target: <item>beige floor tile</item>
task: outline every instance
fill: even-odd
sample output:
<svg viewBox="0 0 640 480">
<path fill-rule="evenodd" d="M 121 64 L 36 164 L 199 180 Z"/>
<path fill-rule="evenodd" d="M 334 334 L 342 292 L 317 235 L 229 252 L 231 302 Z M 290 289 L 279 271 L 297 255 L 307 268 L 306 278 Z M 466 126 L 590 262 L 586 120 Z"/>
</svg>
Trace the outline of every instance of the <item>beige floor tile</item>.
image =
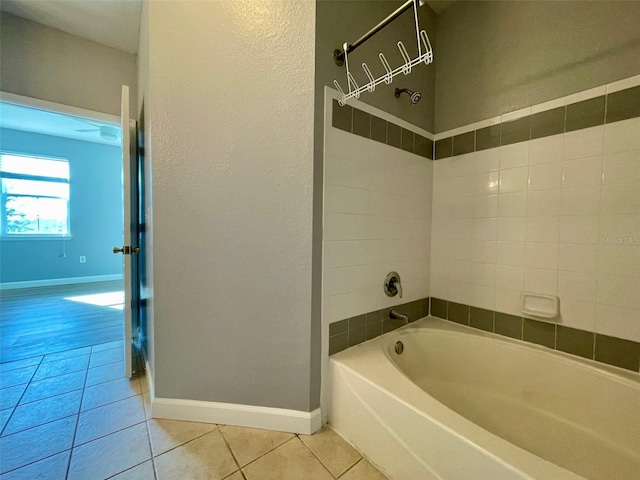
<svg viewBox="0 0 640 480">
<path fill-rule="evenodd" d="M 214 431 L 154 458 L 158 480 L 220 480 L 238 470 L 238 466 L 230 452 L 222 436 L 218 430 Z"/>
<path fill-rule="evenodd" d="M 148 421 L 152 450 L 154 457 L 197 438 L 216 429 L 217 425 L 213 424 L 161 419 L 153 419 Z"/>
<path fill-rule="evenodd" d="M 71 450 L 66 451 L 55 455 L 10 472 L 1 476 L 2 480 L 19 480 L 50 479 L 64 479 L 66 475 L 67 471 L 68 462 Z"/>
<path fill-rule="evenodd" d="M 0 474 L 45 458 L 71 448 L 77 420 L 77 416 L 65 418 L 7 436 L 0 439 Z"/>
<path fill-rule="evenodd" d="M 143 392 L 142 394 L 144 410 L 145 410 L 145 416 L 147 420 L 151 420 L 151 401 L 149 392 Z"/>
<path fill-rule="evenodd" d="M 290 433 L 225 425 L 220 427 L 221 431 L 228 443 L 235 457 L 241 466 L 243 466 L 270 451 L 294 437 L 294 434 Z"/>
<path fill-rule="evenodd" d="M 85 355 L 41 364 L 33 377 L 33 381 L 36 381 L 60 375 L 82 370 L 86 370 L 89 362 L 89 355 Z"/>
<path fill-rule="evenodd" d="M 81 411 L 84 411 L 133 396 L 141 394 L 140 384 L 137 378 L 130 380 L 126 378 L 119 379 L 91 386 L 85 388 L 82 402 Z"/>
<path fill-rule="evenodd" d="M 82 389 L 84 385 L 86 375 L 86 371 L 79 371 L 31 382 L 20 400 L 20 404 L 28 403 L 64 393 Z"/>
<path fill-rule="evenodd" d="M 225 478 L 224 480 L 245 480 L 245 478 L 241 471 L 238 471 Z"/>
<path fill-rule="evenodd" d="M 368 460 L 364 459 L 340 478 L 340 480 L 388 480 L 386 476 L 384 475 L 367 461 Z"/>
<path fill-rule="evenodd" d="M 362 458 L 359 453 L 329 427 L 325 427 L 311 436 L 307 435 L 300 435 L 300 438 L 328 469 L 334 476 L 338 477 Z"/>
<path fill-rule="evenodd" d="M 139 376 L 139 380 L 141 385 L 141 390 L 144 394 L 145 393 L 149 392 L 149 382 L 148 378 L 145 373 L 141 373 Z"/>
<path fill-rule="evenodd" d="M 155 480 L 155 475 L 152 461 L 148 461 L 123 472 L 111 478 L 111 480 Z"/>
<path fill-rule="evenodd" d="M 306 448 L 302 442 L 296 437 L 282 445 L 243 468 L 243 472 L 248 480 L 333 480 L 332 476 L 310 451 Z"/>
<path fill-rule="evenodd" d="M 2 389 L 0 391 L 0 408 L 5 409 L 13 407 L 16 405 L 22 396 L 28 384 L 24 384 Z"/>
<path fill-rule="evenodd" d="M 131 426 L 145 421 L 142 395 L 132 397 L 90 410 L 80 413 L 75 441 L 76 446 L 96 439 Z"/>
<path fill-rule="evenodd" d="M 124 471 L 150 459 L 151 455 L 146 424 L 138 424 L 77 447 L 73 449 L 68 478 L 70 480 L 104 479 Z"/>
</svg>

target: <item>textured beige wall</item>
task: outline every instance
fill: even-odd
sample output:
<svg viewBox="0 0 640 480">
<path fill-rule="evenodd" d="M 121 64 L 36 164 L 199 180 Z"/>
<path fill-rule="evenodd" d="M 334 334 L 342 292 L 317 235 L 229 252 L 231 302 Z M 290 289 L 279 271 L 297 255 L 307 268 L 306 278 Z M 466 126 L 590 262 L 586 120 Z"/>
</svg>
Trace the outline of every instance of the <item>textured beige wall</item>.
<svg viewBox="0 0 640 480">
<path fill-rule="evenodd" d="M 105 46 L 7 13 L 1 13 L 0 18 L 0 90 L 7 92 L 100 112 L 120 115 L 121 84 L 129 85 L 131 94 L 131 112 L 137 112 L 136 90 L 137 86 L 136 55 Z"/>
<path fill-rule="evenodd" d="M 626 1 L 461 1 L 454 4 L 438 16 L 435 118 L 435 131 L 440 132 L 625 78 L 640 73 L 640 0 Z"/>
<path fill-rule="evenodd" d="M 151 114 L 144 119 L 150 129 L 153 192 L 154 306 L 155 387 L 157 397 L 209 401 L 310 411 L 319 407 L 319 364 L 313 368 L 311 345 L 312 168 L 313 170 L 314 1 L 267 1 L 244 2 L 228 1 L 149 2 L 149 84 L 144 101 Z"/>
</svg>

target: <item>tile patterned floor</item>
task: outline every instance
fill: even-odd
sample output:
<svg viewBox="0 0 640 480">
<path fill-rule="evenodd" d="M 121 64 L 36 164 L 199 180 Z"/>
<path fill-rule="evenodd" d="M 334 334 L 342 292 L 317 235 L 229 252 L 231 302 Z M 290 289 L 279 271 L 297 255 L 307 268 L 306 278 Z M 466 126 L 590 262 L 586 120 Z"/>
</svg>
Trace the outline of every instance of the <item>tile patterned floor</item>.
<svg viewBox="0 0 640 480">
<path fill-rule="evenodd" d="M 0 365 L 0 480 L 35 479 L 97 480 L 110 478 L 119 480 L 192 479 L 263 480 L 382 480 L 387 479 L 355 450 L 330 429 L 325 428 L 311 436 L 213 424 L 151 419 L 147 383 L 144 373 L 130 381 L 122 378 L 121 342 L 113 342 Z"/>
</svg>

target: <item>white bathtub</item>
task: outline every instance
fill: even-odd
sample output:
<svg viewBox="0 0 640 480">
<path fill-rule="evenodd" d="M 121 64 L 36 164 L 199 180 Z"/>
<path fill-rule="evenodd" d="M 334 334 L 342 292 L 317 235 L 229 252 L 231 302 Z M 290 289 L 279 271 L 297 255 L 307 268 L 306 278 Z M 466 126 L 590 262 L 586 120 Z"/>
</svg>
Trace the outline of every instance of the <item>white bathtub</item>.
<svg viewBox="0 0 640 480">
<path fill-rule="evenodd" d="M 408 326 L 332 356 L 329 362 L 330 401 L 329 422 L 335 430 L 367 455 L 379 467 L 394 480 L 459 479 L 469 480 L 536 479 L 584 479 L 629 480 L 640 479 L 640 375 L 434 318 L 425 318 Z M 404 345 L 404 352 L 398 356 L 393 349 L 398 340 Z"/>
</svg>

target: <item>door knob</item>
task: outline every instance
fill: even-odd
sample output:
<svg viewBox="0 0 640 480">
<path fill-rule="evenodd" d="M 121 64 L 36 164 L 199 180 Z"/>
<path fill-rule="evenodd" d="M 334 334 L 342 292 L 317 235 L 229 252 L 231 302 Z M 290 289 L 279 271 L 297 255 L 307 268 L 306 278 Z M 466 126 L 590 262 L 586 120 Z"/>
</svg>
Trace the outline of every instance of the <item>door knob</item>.
<svg viewBox="0 0 640 480">
<path fill-rule="evenodd" d="M 138 247 L 123 246 L 122 248 L 117 247 L 113 247 L 112 251 L 115 254 L 119 253 L 123 253 L 124 255 L 128 255 L 132 253 L 136 253 L 136 254 L 140 252 L 140 248 Z"/>
</svg>

